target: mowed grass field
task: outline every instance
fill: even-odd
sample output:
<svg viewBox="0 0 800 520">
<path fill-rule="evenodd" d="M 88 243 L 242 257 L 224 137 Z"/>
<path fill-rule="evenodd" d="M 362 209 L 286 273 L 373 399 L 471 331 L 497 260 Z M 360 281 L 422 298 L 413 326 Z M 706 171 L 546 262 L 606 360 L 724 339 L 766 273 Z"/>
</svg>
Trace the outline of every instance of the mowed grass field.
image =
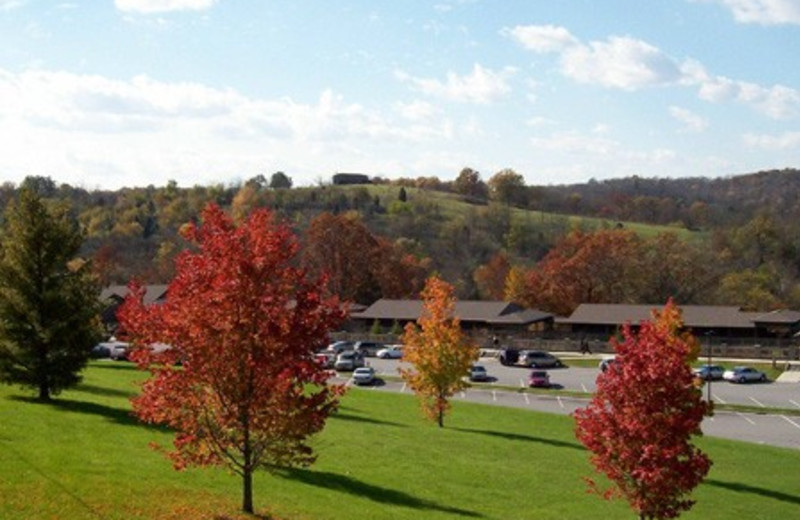
<svg viewBox="0 0 800 520">
<path fill-rule="evenodd" d="M 411 395 L 396 395 L 368 389 L 352 389 L 344 399 L 341 409 L 314 442 L 320 458 L 312 468 L 272 475 L 261 471 L 255 477 L 255 505 L 261 517 L 285 520 L 314 519 L 581 519 L 635 518 L 623 501 L 608 502 L 586 492 L 583 477 L 593 475 L 588 452 L 574 439 L 570 417 L 456 402 L 443 430 L 422 418 L 416 401 Z M 53 404 L 38 404 L 31 394 L 14 387 L 0 387 L 0 519 L 240 519 L 240 479 L 218 468 L 174 472 L 168 459 L 148 446 L 154 442 L 170 446 L 170 432 L 139 424 L 130 414 L 129 400 L 143 375 L 127 363 L 95 362 L 85 372 L 83 385 L 60 395 Z M 705 438 L 698 441 L 715 462 L 708 479 L 694 494 L 698 505 L 682 518 L 710 519 L 747 518 L 759 519 L 797 518 L 800 513 L 800 451 Z"/>
</svg>

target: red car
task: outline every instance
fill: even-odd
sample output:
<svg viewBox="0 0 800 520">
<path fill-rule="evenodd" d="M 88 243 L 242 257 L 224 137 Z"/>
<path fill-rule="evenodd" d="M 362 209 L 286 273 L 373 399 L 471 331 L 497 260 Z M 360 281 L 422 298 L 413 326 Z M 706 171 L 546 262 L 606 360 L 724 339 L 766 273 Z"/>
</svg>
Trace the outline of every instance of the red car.
<svg viewBox="0 0 800 520">
<path fill-rule="evenodd" d="M 550 384 L 549 376 L 548 372 L 540 370 L 533 370 L 530 374 L 528 380 L 528 387 L 549 388 Z"/>
</svg>

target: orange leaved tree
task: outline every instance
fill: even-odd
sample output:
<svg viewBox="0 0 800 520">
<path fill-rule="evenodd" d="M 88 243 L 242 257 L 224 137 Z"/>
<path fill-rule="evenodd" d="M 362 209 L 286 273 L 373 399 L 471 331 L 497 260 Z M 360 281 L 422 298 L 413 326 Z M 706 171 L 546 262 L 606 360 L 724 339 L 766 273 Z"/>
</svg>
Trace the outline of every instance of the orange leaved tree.
<svg viewBox="0 0 800 520">
<path fill-rule="evenodd" d="M 709 458 L 692 444 L 692 437 L 702 434 L 700 427 L 703 417 L 710 413 L 709 404 L 702 400 L 701 390 L 695 384 L 690 365 L 699 352 L 697 340 L 688 333 L 680 332 L 682 321 L 679 309 L 670 301 L 661 313 L 656 313 L 653 322 L 643 322 L 637 335 L 628 324 L 623 329 L 623 342 L 615 342 L 616 362 L 597 379 L 597 392 L 588 406 L 575 412 L 577 438 L 592 452 L 591 460 L 598 471 L 606 475 L 615 486 L 604 493 L 589 479 L 591 488 L 606 497 L 620 496 L 625 498 L 642 519 L 661 519 L 674 518 L 692 506 L 693 501 L 686 497 L 705 477 L 711 465 Z"/>
<path fill-rule="evenodd" d="M 169 285 L 165 304 L 145 306 L 143 302 L 144 289 L 134 284 L 119 313 L 122 328 L 137 347 L 133 355 L 141 368 L 149 370 L 152 376 L 142 384 L 142 394 L 132 400 L 135 414 L 146 422 L 166 425 L 175 431 L 174 450 L 169 454 L 177 470 L 190 465 L 224 465 L 243 478 L 243 511 L 253 513 L 252 480 L 256 468 L 274 469 L 312 463 L 315 457 L 307 442 L 310 435 L 320 431 L 337 405 L 342 387 L 328 385 L 322 368 L 313 360 L 313 350 L 326 342 L 329 330 L 341 323 L 344 314 L 337 300 L 323 295 L 324 280 L 311 280 L 297 264 L 298 243 L 289 228 L 276 223 L 268 210 L 258 210 L 238 226 L 218 207 L 210 204 L 202 214 L 202 224 L 186 226 L 183 234 L 196 246 L 178 257 L 175 277 Z M 169 345 L 170 349 L 151 348 L 156 344 Z"/>
<path fill-rule="evenodd" d="M 402 338 L 404 345 L 404 360 L 412 364 L 414 369 L 400 369 L 403 378 L 421 399 L 421 403 L 426 415 L 438 422 L 439 427 L 443 427 L 445 413 L 450 409 L 449 398 L 469 385 L 463 380 L 471 365 L 478 359 L 479 353 L 478 347 L 469 343 L 461 331 L 459 318 L 454 314 L 456 300 L 453 294 L 452 286 L 435 276 L 428 279 L 422 292 L 423 310 L 416 324 L 408 323 Z"/>
</svg>

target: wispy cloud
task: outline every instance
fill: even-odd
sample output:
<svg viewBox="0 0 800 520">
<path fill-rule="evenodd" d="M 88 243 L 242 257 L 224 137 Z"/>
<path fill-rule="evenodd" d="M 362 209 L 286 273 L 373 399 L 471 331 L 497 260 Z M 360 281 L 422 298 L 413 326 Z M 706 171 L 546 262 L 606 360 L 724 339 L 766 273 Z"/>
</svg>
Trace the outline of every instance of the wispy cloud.
<svg viewBox="0 0 800 520">
<path fill-rule="evenodd" d="M 756 134 L 746 134 L 742 137 L 746 145 L 752 148 L 762 149 L 771 151 L 784 150 L 800 150 L 800 132 L 786 132 L 780 135 Z"/>
<path fill-rule="evenodd" d="M 27 0 L 0 0 L 0 11 L 8 11 L 20 7 L 25 4 Z"/>
<path fill-rule="evenodd" d="M 501 97 L 512 90 L 507 81 L 515 74 L 516 69 L 509 67 L 496 71 L 475 64 L 471 73 L 461 76 L 452 71 L 448 72 L 444 81 L 438 79 L 414 77 L 402 71 L 398 71 L 394 74 L 398 79 L 411 85 L 416 90 L 425 94 L 457 102 L 487 104 Z"/>
<path fill-rule="evenodd" d="M 619 143 L 611 139 L 595 135 L 584 135 L 577 132 L 570 131 L 554 133 L 547 137 L 536 137 L 531 139 L 531 144 L 536 148 L 550 151 L 581 154 L 598 155 L 602 156 L 609 155 L 615 152 L 619 149 Z"/>
<path fill-rule="evenodd" d="M 174 11 L 199 11 L 211 8 L 218 0 L 115 0 L 114 3 L 117 9 L 124 12 L 133 12 L 143 14 L 149 14 L 162 13 Z"/>
<path fill-rule="evenodd" d="M 569 33 L 569 31 L 563 27 L 548 25 L 541 26 L 518 26 L 511 28 L 504 28 L 501 33 L 515 40 L 527 49 L 538 53 L 557 52 L 579 43 L 577 39 Z"/>
<path fill-rule="evenodd" d="M 631 91 L 651 87 L 680 86 L 698 88 L 698 98 L 711 102 L 737 101 L 751 106 L 771 118 L 778 119 L 792 117 L 800 113 L 800 91 L 783 85 L 764 86 L 749 82 L 740 81 L 709 73 L 701 63 L 690 59 L 679 61 L 645 41 L 628 37 L 611 36 L 605 40 L 595 41 L 584 44 L 565 28 L 549 26 L 518 26 L 510 29 L 506 28 L 502 32 L 526 48 L 538 53 L 555 53 L 560 57 L 559 67 L 563 75 L 577 82 Z"/>
<path fill-rule="evenodd" d="M 708 120 L 684 108 L 676 106 L 669 106 L 669 112 L 672 117 L 682 123 L 683 123 L 685 131 L 694 132 L 700 132 L 704 130 L 708 127 Z"/>
<path fill-rule="evenodd" d="M 737 22 L 744 23 L 751 23 L 765 25 L 774 25 L 789 24 L 800 25 L 800 1 L 796 0 L 695 0 L 717 3 L 730 10 Z"/>
</svg>

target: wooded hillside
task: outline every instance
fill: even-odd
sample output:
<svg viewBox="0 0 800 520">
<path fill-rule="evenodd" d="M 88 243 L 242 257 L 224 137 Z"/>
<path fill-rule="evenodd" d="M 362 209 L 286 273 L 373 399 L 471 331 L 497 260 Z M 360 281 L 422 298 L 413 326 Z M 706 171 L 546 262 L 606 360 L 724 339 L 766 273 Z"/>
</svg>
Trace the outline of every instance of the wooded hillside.
<svg viewBox="0 0 800 520">
<path fill-rule="evenodd" d="M 771 171 L 720 179 L 648 179 L 636 177 L 568 186 L 528 186 L 514 170 L 502 170 L 484 182 L 479 173 L 466 167 L 452 183 L 433 178 L 387 180 L 374 178 L 370 185 L 295 187 L 284 173 L 278 186 L 259 176 L 239 185 L 179 187 L 173 180 L 165 185 L 97 192 L 58 183 L 49 178 L 29 177 L 18 187 L 7 183 L 0 187 L 0 202 L 5 206 L 23 186 L 34 189 L 48 198 L 68 200 L 87 237 L 81 254 L 93 260 L 94 268 L 105 284 L 124 283 L 135 277 L 146 283 L 166 282 L 171 278 L 174 258 L 186 245 L 179 233 L 182 224 L 196 220 L 205 205 L 213 201 L 240 220 L 255 207 L 268 207 L 289 223 L 303 242 L 305 267 L 331 275 L 331 288 L 346 298 L 366 304 L 379 297 L 416 297 L 427 276 L 435 271 L 455 286 L 459 298 L 505 298 L 563 313 L 579 302 L 661 303 L 673 295 L 682 304 L 731 304 L 761 310 L 783 307 L 800 308 L 800 229 L 794 224 L 800 216 L 800 170 Z"/>
</svg>

